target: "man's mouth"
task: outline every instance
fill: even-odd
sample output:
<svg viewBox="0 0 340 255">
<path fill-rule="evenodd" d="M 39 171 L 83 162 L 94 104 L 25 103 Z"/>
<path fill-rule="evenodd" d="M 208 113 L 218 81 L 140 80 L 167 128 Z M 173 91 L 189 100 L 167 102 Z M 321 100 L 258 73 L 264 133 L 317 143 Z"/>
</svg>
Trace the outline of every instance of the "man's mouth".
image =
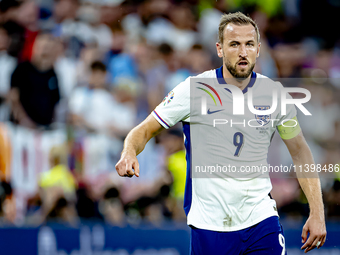
<svg viewBox="0 0 340 255">
<path fill-rule="evenodd" d="M 238 65 L 242 67 L 246 67 L 248 64 L 248 62 L 246 61 L 240 61 L 239 60 Z"/>
</svg>

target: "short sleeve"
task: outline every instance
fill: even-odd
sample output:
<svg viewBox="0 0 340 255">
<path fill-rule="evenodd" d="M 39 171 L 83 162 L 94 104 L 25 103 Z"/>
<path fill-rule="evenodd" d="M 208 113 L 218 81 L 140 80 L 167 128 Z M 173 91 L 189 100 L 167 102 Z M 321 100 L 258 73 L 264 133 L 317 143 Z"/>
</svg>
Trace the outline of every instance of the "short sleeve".
<svg viewBox="0 0 340 255">
<path fill-rule="evenodd" d="M 297 113 L 296 108 L 294 104 L 287 104 L 286 107 L 286 115 L 282 115 L 282 110 L 280 107 L 280 112 L 278 118 L 279 120 L 276 127 L 282 139 L 289 139 L 293 138 L 299 134 L 301 130 L 301 129 L 298 122 L 296 117 Z M 286 95 L 287 100 L 288 99 L 292 99 L 292 97 L 288 92 Z M 281 83 L 280 86 L 282 87 Z"/>
<path fill-rule="evenodd" d="M 282 110 L 280 106 L 280 110 L 277 119 L 279 119 L 278 123 L 277 121 L 277 126 L 279 126 L 286 122 L 296 117 L 297 113 L 296 108 L 294 104 L 287 104 L 286 107 L 286 115 L 282 115 Z M 292 99 L 292 97 L 288 92 L 286 95 L 287 100 L 288 99 Z M 280 82 L 279 84 L 282 89 L 283 87 L 281 83 Z M 278 105 L 281 105 L 281 102 L 279 102 Z"/>
<path fill-rule="evenodd" d="M 173 126 L 180 121 L 188 121 L 190 114 L 190 78 L 187 78 L 186 80 L 178 85 L 171 91 L 168 94 L 163 100 L 155 109 L 152 114 L 155 118 L 163 127 L 167 129 Z"/>
</svg>

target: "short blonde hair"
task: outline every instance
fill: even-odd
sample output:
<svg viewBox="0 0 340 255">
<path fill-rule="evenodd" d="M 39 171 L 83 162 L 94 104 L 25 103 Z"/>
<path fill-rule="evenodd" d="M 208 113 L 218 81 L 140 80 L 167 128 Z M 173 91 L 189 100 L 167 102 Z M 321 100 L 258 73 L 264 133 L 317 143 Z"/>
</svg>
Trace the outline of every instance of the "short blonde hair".
<svg viewBox="0 0 340 255">
<path fill-rule="evenodd" d="M 257 41 L 260 42 L 260 36 L 258 27 L 254 20 L 240 12 L 234 12 L 236 13 L 223 14 L 221 18 L 219 26 L 218 37 L 219 43 L 223 44 L 223 35 L 225 27 L 230 23 L 238 25 L 246 25 L 250 24 L 254 27 L 257 34 Z"/>
</svg>

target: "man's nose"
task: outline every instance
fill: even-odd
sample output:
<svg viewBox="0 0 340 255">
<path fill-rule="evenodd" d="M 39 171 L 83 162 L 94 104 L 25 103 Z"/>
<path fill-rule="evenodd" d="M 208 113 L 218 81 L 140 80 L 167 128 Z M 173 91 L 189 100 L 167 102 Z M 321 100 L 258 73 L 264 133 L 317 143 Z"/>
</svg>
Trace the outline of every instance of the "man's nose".
<svg viewBox="0 0 340 255">
<path fill-rule="evenodd" d="M 240 57 L 244 58 L 247 57 L 247 53 L 245 45 L 241 45 L 240 47 L 239 56 Z"/>
</svg>

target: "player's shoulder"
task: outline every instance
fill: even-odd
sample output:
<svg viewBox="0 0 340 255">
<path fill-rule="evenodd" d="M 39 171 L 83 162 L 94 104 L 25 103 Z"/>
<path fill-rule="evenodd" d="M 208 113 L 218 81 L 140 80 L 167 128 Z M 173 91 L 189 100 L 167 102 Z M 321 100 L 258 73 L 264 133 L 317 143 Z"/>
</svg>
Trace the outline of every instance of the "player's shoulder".
<svg viewBox="0 0 340 255">
<path fill-rule="evenodd" d="M 262 90 L 267 89 L 271 89 L 275 88 L 280 89 L 283 87 L 281 83 L 278 81 L 276 81 L 266 76 L 259 73 L 256 73 L 256 81 L 258 84 L 259 85 L 258 88 Z"/>
<path fill-rule="evenodd" d="M 208 70 L 199 74 L 190 76 L 188 77 L 182 82 L 177 86 L 177 89 L 189 89 L 190 87 L 190 83 L 191 79 L 211 78 L 216 78 L 216 70 L 214 69 L 212 70 Z"/>
<path fill-rule="evenodd" d="M 216 78 L 216 69 L 210 69 L 212 70 L 208 70 L 201 73 L 193 76 L 189 76 L 187 79 L 190 83 L 190 79 L 194 79 L 207 78 Z"/>
<path fill-rule="evenodd" d="M 216 78 L 216 69 L 211 69 L 192 77 L 193 78 Z"/>
<path fill-rule="evenodd" d="M 190 76 L 183 82 L 190 85 L 190 80 L 193 79 L 210 78 L 216 78 L 216 70 L 215 69 L 209 70 L 208 70 L 199 74 Z"/>
</svg>

